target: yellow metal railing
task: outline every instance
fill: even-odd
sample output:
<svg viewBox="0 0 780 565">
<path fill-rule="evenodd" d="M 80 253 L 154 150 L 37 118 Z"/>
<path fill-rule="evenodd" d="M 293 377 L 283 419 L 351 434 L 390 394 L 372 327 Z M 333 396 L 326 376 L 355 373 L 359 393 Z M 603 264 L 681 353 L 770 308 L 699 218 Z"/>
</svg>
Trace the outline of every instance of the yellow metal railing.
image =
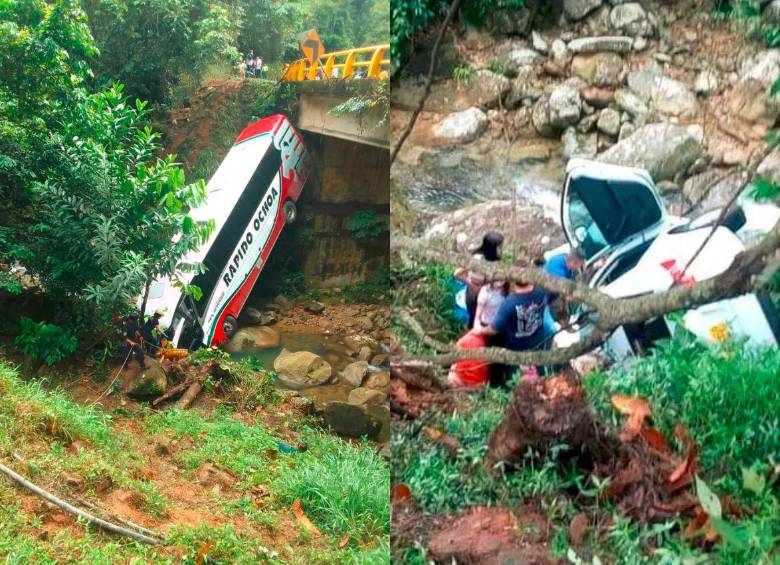
<svg viewBox="0 0 780 565">
<path fill-rule="evenodd" d="M 281 80 L 288 81 L 370 78 L 389 79 L 389 73 L 390 59 L 384 57 L 389 53 L 390 45 L 384 44 L 323 54 L 313 63 L 304 58 L 294 61 L 285 67 Z"/>
</svg>

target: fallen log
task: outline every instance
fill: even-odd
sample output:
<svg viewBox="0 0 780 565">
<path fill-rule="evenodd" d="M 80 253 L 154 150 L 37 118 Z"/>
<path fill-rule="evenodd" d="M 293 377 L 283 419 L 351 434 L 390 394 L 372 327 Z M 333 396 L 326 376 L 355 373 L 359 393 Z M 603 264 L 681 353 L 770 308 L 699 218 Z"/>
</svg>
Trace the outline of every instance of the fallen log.
<svg viewBox="0 0 780 565">
<path fill-rule="evenodd" d="M 6 475 L 18 484 L 31 492 L 63 510 L 71 514 L 82 518 L 88 522 L 114 534 L 120 535 L 131 538 L 137 541 L 152 545 L 157 544 L 161 541 L 148 536 L 122 527 L 106 521 L 91 514 L 64 501 L 34 484 L 1 463 L 0 464 L 0 471 Z"/>
<path fill-rule="evenodd" d="M 192 384 L 192 380 L 187 380 L 177 385 L 172 387 L 162 395 L 154 400 L 152 403 L 153 406 L 156 406 L 162 402 L 178 395 L 182 393 Z"/>
<path fill-rule="evenodd" d="M 198 380 L 193 382 L 179 400 L 176 402 L 175 407 L 180 409 L 184 409 L 188 407 L 192 403 L 203 387 L 203 382 Z"/>
</svg>

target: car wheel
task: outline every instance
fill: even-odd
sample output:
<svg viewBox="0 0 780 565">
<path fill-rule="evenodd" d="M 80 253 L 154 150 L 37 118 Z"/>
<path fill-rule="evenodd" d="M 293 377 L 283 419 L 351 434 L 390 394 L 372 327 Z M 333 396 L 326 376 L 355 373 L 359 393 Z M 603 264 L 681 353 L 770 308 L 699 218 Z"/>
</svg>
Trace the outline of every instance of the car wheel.
<svg viewBox="0 0 780 565">
<path fill-rule="evenodd" d="M 236 318 L 230 315 L 227 315 L 223 322 L 223 331 L 228 339 L 232 338 L 238 328 L 238 326 Z"/>
<path fill-rule="evenodd" d="M 297 209 L 295 203 L 289 200 L 284 203 L 283 208 L 283 212 L 285 219 L 286 223 L 291 224 L 295 222 L 297 218 Z"/>
</svg>

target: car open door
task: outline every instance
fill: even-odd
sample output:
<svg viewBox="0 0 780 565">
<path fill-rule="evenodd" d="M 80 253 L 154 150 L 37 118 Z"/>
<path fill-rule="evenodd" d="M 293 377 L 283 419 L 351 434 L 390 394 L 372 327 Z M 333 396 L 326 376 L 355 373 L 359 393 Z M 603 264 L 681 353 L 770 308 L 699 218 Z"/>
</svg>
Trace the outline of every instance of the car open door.
<svg viewBox="0 0 780 565">
<path fill-rule="evenodd" d="M 582 159 L 571 159 L 567 166 L 561 203 L 561 222 L 566 237 L 572 247 L 581 247 L 586 257 L 586 263 L 591 264 L 599 258 L 618 250 L 629 250 L 642 243 L 653 239 L 660 233 L 667 219 L 666 211 L 648 173 L 642 169 L 623 167 Z"/>
</svg>

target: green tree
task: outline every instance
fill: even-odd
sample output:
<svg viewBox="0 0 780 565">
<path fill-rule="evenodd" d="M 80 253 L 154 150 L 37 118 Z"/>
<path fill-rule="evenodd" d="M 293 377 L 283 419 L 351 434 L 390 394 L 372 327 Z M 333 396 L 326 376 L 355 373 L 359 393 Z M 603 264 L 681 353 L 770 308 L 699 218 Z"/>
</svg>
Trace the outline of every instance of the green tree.
<svg viewBox="0 0 780 565">
<path fill-rule="evenodd" d="M 161 159 L 156 157 L 158 135 L 145 125 L 146 104 L 136 100 L 135 106 L 130 106 L 119 84 L 109 89 L 87 97 L 68 112 L 63 133 L 53 134 L 66 165 L 63 170 L 34 185 L 40 217 L 32 229 L 36 236 L 31 244 L 35 256 L 25 262 L 40 278 L 45 290 L 61 300 L 76 303 L 86 301 L 94 306 L 115 306 L 130 300 L 156 276 L 164 274 L 175 275 L 185 254 L 196 247 L 209 234 L 209 222 L 197 222 L 188 216 L 188 210 L 202 203 L 206 195 L 203 180 L 186 185 L 183 171 L 171 156 Z"/>
</svg>

